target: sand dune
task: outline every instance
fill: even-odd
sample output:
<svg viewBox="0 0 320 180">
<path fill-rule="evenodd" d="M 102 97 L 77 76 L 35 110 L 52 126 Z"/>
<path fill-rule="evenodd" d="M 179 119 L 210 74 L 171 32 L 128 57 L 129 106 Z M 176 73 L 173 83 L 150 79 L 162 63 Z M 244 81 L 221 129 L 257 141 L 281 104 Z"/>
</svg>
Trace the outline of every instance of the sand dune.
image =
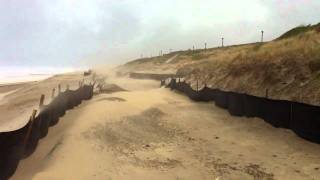
<svg viewBox="0 0 320 180">
<path fill-rule="evenodd" d="M 0 111 L 1 115 L 0 122 L 0 132 L 6 132 L 15 130 L 20 128 L 24 126 L 28 121 L 30 116 L 33 109 L 38 109 L 39 101 L 41 94 L 45 94 L 45 104 L 50 103 L 52 94 L 52 89 L 55 88 L 56 90 L 55 96 L 58 91 L 58 85 L 61 84 L 62 90 L 63 92 L 69 84 L 70 89 L 77 89 L 79 85 L 79 81 L 84 79 L 83 74 L 79 72 L 74 72 L 61 75 L 57 75 L 42 81 L 36 82 L 31 82 L 9 85 L 4 85 L 0 86 L 0 93 L 9 93 L 4 95 L 0 104 Z M 85 78 L 88 83 L 89 79 Z M 11 93 L 8 91 L 15 91 Z"/>
<path fill-rule="evenodd" d="M 319 155 L 320 145 L 310 143 L 299 138 L 290 131 L 274 128 L 259 119 L 231 117 L 226 111 L 214 106 L 213 103 L 195 103 L 184 96 L 164 88 L 159 88 L 159 82 L 147 80 L 136 80 L 116 77 L 111 74 L 107 73 L 99 76 L 106 78 L 106 82 L 116 84 L 127 91 L 96 95 L 92 100 L 85 102 L 73 110 L 68 112 L 60 121 L 58 125 L 50 129 L 48 136 L 42 140 L 34 154 L 21 162 L 16 173 L 12 179 L 122 179 L 191 179 L 309 179 L 320 179 Z"/>
</svg>

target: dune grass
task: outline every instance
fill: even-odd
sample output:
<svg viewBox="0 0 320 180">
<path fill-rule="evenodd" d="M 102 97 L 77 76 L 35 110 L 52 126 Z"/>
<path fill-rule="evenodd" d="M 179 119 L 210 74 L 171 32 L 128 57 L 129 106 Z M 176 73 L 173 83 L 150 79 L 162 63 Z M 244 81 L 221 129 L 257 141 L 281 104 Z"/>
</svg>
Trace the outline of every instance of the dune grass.
<svg viewBox="0 0 320 180">
<path fill-rule="evenodd" d="M 287 38 L 293 37 L 306 32 L 313 30 L 315 30 L 319 32 L 320 30 L 320 22 L 319 24 L 313 25 L 301 25 L 290 30 L 279 37 L 278 40 L 284 39 Z"/>
<path fill-rule="evenodd" d="M 166 59 L 167 59 L 178 53 L 179 54 L 178 61 L 174 61 L 171 63 L 177 63 L 179 69 L 181 70 L 189 66 L 193 67 L 188 70 L 197 68 L 204 69 L 208 72 L 221 71 L 228 72 L 233 75 L 236 71 L 243 72 L 242 69 L 246 69 L 248 71 L 254 71 L 255 66 L 260 66 L 268 64 L 273 67 L 275 66 L 284 68 L 288 68 L 298 65 L 302 67 L 307 68 L 313 73 L 320 70 L 320 23 L 315 25 L 300 26 L 285 33 L 275 40 L 263 43 L 255 43 L 223 47 L 211 48 L 206 50 L 202 49 L 181 51 L 165 55 L 165 56 L 141 59 L 131 62 L 140 64 L 147 63 L 162 64 L 166 65 Z M 201 73 L 205 71 L 197 71 Z M 222 69 L 218 68 L 225 67 Z"/>
</svg>

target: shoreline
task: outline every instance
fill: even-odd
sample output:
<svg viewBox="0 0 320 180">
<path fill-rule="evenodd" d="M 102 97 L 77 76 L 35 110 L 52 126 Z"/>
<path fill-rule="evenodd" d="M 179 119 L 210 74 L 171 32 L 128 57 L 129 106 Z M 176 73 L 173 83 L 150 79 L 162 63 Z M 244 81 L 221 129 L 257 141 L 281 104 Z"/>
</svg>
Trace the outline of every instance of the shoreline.
<svg viewBox="0 0 320 180">
<path fill-rule="evenodd" d="M 50 75 L 44 74 L 46 75 L 35 75 L 37 76 L 31 75 L 27 77 L 20 77 L 13 79 L 8 78 L 5 80 L 0 81 L 0 88 L 1 86 L 12 85 L 21 84 L 26 83 L 42 81 L 52 77 L 58 74 L 54 74 Z M 63 74 L 65 73 L 60 73 Z"/>
</svg>

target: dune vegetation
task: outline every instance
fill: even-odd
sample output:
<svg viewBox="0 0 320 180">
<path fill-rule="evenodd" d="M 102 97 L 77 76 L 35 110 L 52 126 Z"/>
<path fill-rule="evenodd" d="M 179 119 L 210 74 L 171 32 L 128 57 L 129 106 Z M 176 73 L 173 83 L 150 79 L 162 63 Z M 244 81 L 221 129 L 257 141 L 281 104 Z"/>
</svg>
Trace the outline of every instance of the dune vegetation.
<svg viewBox="0 0 320 180">
<path fill-rule="evenodd" d="M 290 100 L 312 104 L 319 105 L 320 91 L 320 24 L 315 25 L 300 26 L 285 33 L 275 40 L 268 42 L 229 46 L 221 48 L 201 49 L 175 52 L 158 57 L 139 59 L 128 63 L 121 67 L 120 71 L 125 69 L 128 72 L 146 70 L 159 73 L 167 71 L 175 72 L 179 75 L 195 86 L 197 80 L 199 84 L 230 91 L 234 91 L 259 96 L 265 96 L 268 90 L 268 98 Z M 171 58 L 170 62 L 167 61 Z"/>
</svg>

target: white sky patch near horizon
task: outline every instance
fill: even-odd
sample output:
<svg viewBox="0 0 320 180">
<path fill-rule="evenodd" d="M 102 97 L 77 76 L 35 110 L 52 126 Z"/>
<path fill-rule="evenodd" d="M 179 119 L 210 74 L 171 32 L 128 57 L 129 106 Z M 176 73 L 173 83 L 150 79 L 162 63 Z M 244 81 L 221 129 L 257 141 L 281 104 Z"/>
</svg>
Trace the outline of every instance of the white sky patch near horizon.
<svg viewBox="0 0 320 180">
<path fill-rule="evenodd" d="M 227 45 L 260 41 L 260 30 L 265 30 L 265 40 L 272 40 L 291 28 L 300 25 L 320 22 L 320 1 L 316 0 L 213 0 L 163 0 L 159 1 L 149 0 L 57 0 L 53 1 L 47 0 L 3 0 L 0 4 L 0 66 L 79 66 L 101 64 L 119 64 L 135 58 L 139 58 L 141 54 L 145 56 L 158 55 L 160 50 L 166 53 L 171 49 L 175 50 L 188 49 L 194 45 L 198 48 L 203 48 L 205 41 L 209 47 L 214 47 L 219 45 L 223 36 Z"/>
</svg>

